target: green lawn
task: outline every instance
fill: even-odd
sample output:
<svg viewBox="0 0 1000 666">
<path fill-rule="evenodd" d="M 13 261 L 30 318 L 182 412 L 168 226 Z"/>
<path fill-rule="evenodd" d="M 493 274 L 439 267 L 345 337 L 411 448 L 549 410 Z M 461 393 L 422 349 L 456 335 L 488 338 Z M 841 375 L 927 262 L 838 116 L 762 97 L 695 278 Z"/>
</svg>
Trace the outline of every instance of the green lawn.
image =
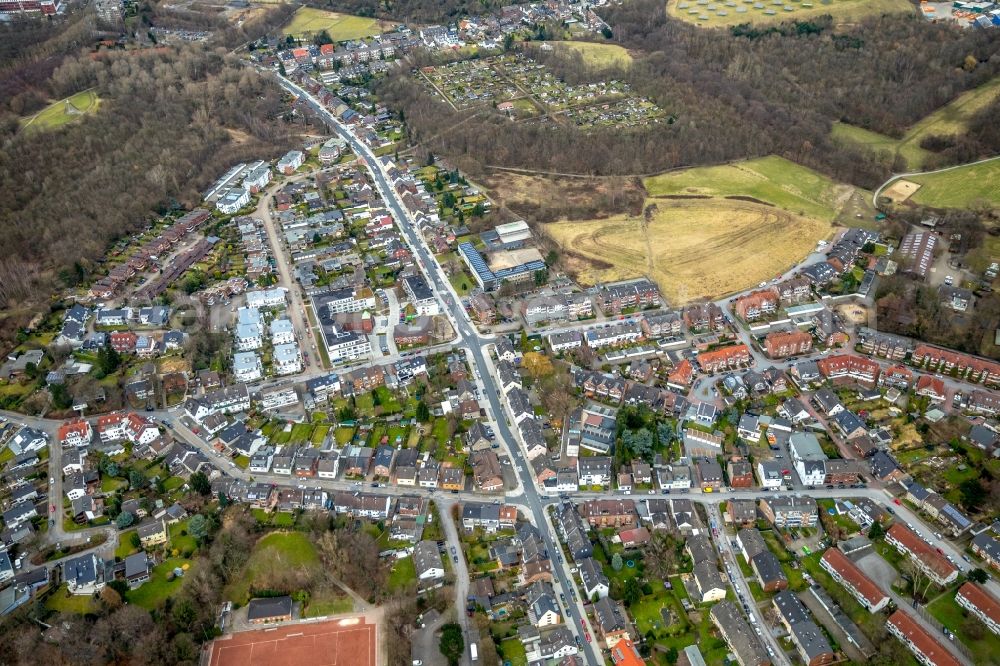
<svg viewBox="0 0 1000 666">
<path fill-rule="evenodd" d="M 519 639 L 515 637 L 506 639 L 501 642 L 500 647 L 503 657 L 502 663 L 512 666 L 527 666 L 526 651 L 524 646 Z"/>
<path fill-rule="evenodd" d="M 284 26 L 283 33 L 299 37 L 304 37 L 326 31 L 333 41 L 356 40 L 376 35 L 383 32 L 378 21 L 370 18 L 327 11 L 310 7 L 301 7 L 293 16 L 291 22 Z"/>
<path fill-rule="evenodd" d="M 138 551 L 139 549 L 131 545 L 131 535 L 135 533 L 135 529 L 120 533 L 119 537 L 119 541 L 115 551 L 115 557 L 122 560 L 126 557 Z"/>
<path fill-rule="evenodd" d="M 388 587 L 391 592 L 401 591 L 409 584 L 416 581 L 416 575 L 415 566 L 412 557 L 406 557 L 401 559 L 396 560 L 389 576 Z"/>
<path fill-rule="evenodd" d="M 314 429 L 311 438 L 311 442 L 316 445 L 322 445 L 331 429 L 331 425 L 317 425 Z"/>
<path fill-rule="evenodd" d="M 352 427 L 337 427 L 334 431 L 334 437 L 337 444 L 341 446 L 348 444 L 352 439 L 356 429 Z"/>
<path fill-rule="evenodd" d="M 181 477 L 171 476 L 164 481 L 164 488 L 166 492 L 171 492 L 182 487 L 187 482 Z"/>
<path fill-rule="evenodd" d="M 723 166 L 699 167 L 644 178 L 643 183 L 650 196 L 689 195 L 702 195 L 714 197 L 748 196 L 774 205 L 787 211 L 830 222 L 836 218 L 842 206 L 837 199 L 843 195 L 844 187 L 824 175 L 780 157 L 770 156 Z"/>
<path fill-rule="evenodd" d="M 307 423 L 295 423 L 292 428 L 290 437 L 290 441 L 295 442 L 302 443 L 310 441 L 312 436 L 313 426 Z"/>
<path fill-rule="evenodd" d="M 448 432 L 448 423 L 446 418 L 438 418 L 433 423 L 431 430 L 431 435 L 441 444 L 447 443 L 449 439 Z"/>
<path fill-rule="evenodd" d="M 973 663 L 978 664 L 996 663 L 1000 652 L 1000 638 L 984 627 L 982 639 L 975 639 L 969 636 L 963 628 L 967 615 L 966 611 L 959 606 L 955 600 L 953 591 L 949 590 L 927 605 L 926 609 L 943 625 L 954 632 L 958 638 L 970 651 L 973 657 Z"/>
<path fill-rule="evenodd" d="M 319 566 L 319 557 L 313 545 L 306 534 L 298 532 L 272 532 L 261 538 L 255 546 L 243 574 L 226 588 L 224 596 L 228 599 L 241 604 L 246 602 L 257 577 L 264 576 L 275 567 L 287 567 L 304 569 Z"/>
<path fill-rule="evenodd" d="M 67 584 L 63 582 L 46 600 L 45 605 L 46 609 L 57 612 L 72 614 L 81 614 L 94 613 L 99 609 L 99 605 L 91 595 L 75 595 L 69 594 Z"/>
<path fill-rule="evenodd" d="M 114 493 L 115 491 L 128 485 L 126 480 L 114 477 L 104 476 L 101 480 L 101 491 L 108 494 Z"/>
<path fill-rule="evenodd" d="M 63 100 L 54 102 L 24 122 L 22 127 L 29 128 L 33 131 L 55 129 L 87 114 L 95 112 L 99 107 L 101 100 L 94 91 L 83 91 Z"/>
<path fill-rule="evenodd" d="M 932 154 L 919 146 L 919 141 L 913 142 L 894 138 L 853 125 L 838 122 L 833 124 L 831 134 L 832 138 L 838 142 L 859 147 L 874 153 L 887 152 L 893 154 L 899 153 L 903 157 L 910 168 L 918 168 Z"/>
<path fill-rule="evenodd" d="M 1000 159 L 985 163 L 961 168 L 939 173 L 914 177 L 907 179 L 922 185 L 909 199 L 916 203 L 939 207 L 966 208 L 978 203 L 985 203 L 993 208 L 1000 208 Z"/>
<path fill-rule="evenodd" d="M 234 458 L 235 464 L 242 469 L 247 469 L 250 463 L 250 457 L 243 455 L 239 455 Z"/>
<path fill-rule="evenodd" d="M 310 600 L 302 615 L 305 617 L 315 617 L 349 613 L 354 610 L 354 602 L 350 597 L 345 595 L 314 599 Z"/>
<path fill-rule="evenodd" d="M 176 550 L 180 553 L 194 553 L 197 547 L 197 543 L 195 538 L 189 535 L 186 531 L 188 524 L 188 519 L 168 526 L 169 542 L 171 548 Z"/>
<path fill-rule="evenodd" d="M 586 65 L 598 68 L 619 67 L 627 67 L 632 64 L 633 58 L 625 48 L 614 44 L 579 41 L 559 41 L 557 42 L 547 42 L 558 52 L 567 52 L 571 54 L 579 54 Z"/>
<path fill-rule="evenodd" d="M 140 606 L 149 610 L 153 610 L 165 601 L 172 594 L 178 591 L 182 583 L 182 576 L 168 581 L 175 568 L 182 568 L 186 565 L 190 565 L 190 561 L 183 558 L 169 558 L 153 568 L 151 579 L 135 590 L 130 590 L 126 595 L 127 601 Z"/>
</svg>

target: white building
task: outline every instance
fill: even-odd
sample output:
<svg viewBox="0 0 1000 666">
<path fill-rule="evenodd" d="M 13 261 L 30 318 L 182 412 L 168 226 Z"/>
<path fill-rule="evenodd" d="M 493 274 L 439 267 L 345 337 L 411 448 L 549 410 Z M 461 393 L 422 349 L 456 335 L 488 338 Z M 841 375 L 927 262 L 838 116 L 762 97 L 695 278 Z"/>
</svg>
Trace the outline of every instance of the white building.
<svg viewBox="0 0 1000 666">
<path fill-rule="evenodd" d="M 257 309 L 271 307 L 284 307 L 287 302 L 287 289 L 280 287 L 268 289 L 247 291 L 245 295 L 246 299 L 246 307 Z"/>
<path fill-rule="evenodd" d="M 229 215 L 235 214 L 250 202 L 250 192 L 242 187 L 237 187 L 229 190 L 216 202 L 216 208 L 224 214 Z"/>
<path fill-rule="evenodd" d="M 271 172 L 268 164 L 262 161 L 258 161 L 247 167 L 247 174 L 242 183 L 243 188 L 255 193 L 259 192 L 265 188 L 271 180 Z"/>
<path fill-rule="evenodd" d="M 359 335 L 352 331 L 338 331 L 335 327 L 328 332 L 324 330 L 324 338 L 327 348 L 329 357 L 332 362 L 338 362 L 362 359 L 371 356 L 371 347 L 367 337 Z"/>
<path fill-rule="evenodd" d="M 285 175 L 291 175 L 304 163 L 305 157 L 303 152 L 298 150 L 292 150 L 285 154 L 278 162 L 276 166 L 277 171 Z"/>
<path fill-rule="evenodd" d="M 423 276 L 417 275 L 404 277 L 403 282 L 404 290 L 418 315 L 427 316 L 433 316 L 440 313 L 440 309 L 439 304 L 432 291 Z"/>
<path fill-rule="evenodd" d="M 272 321 L 270 325 L 271 341 L 274 346 L 292 343 L 295 341 L 294 328 L 290 320 L 283 318 Z"/>
<path fill-rule="evenodd" d="M 263 373 L 260 356 L 253 352 L 239 352 L 234 354 L 233 365 L 233 373 L 236 380 L 240 382 L 251 382 L 256 381 L 262 378 Z"/>
<path fill-rule="evenodd" d="M 261 327 L 257 324 L 241 323 L 237 325 L 235 337 L 236 348 L 241 351 L 249 351 L 259 349 L 263 344 Z"/>
<path fill-rule="evenodd" d="M 298 346 L 294 343 L 275 345 L 273 352 L 272 359 L 275 374 L 281 375 L 293 374 L 302 371 L 302 358 Z"/>
</svg>

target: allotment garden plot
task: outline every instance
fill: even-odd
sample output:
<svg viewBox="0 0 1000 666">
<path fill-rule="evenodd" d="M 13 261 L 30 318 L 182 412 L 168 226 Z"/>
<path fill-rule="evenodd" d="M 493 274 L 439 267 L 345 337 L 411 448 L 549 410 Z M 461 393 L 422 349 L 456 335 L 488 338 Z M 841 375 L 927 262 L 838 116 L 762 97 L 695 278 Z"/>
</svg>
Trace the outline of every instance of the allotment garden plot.
<svg viewBox="0 0 1000 666">
<path fill-rule="evenodd" d="M 523 55 L 504 55 L 483 59 L 457 62 L 442 66 L 422 68 L 421 75 L 434 94 L 441 97 L 456 110 L 476 109 L 493 107 L 515 120 L 530 121 L 542 119 L 550 122 L 587 127 L 606 126 L 634 126 L 663 121 L 665 114 L 656 104 L 635 94 L 626 83 L 614 79 L 573 86 L 553 75 L 546 67 Z"/>
</svg>

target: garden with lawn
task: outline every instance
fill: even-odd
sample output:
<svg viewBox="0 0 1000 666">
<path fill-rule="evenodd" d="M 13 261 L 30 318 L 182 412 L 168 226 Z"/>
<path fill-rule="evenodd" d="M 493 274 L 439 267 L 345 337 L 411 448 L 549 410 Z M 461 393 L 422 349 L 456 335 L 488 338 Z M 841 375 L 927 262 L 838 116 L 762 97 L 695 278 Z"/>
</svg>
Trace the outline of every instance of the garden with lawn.
<svg viewBox="0 0 1000 666">
<path fill-rule="evenodd" d="M 163 562 L 153 567 L 150 579 L 135 590 L 129 590 L 126 594 L 126 600 L 149 610 L 153 610 L 161 604 L 172 594 L 178 591 L 182 583 L 183 576 L 175 576 L 174 572 L 178 569 L 186 573 L 191 565 L 189 560 L 182 558 L 169 558 Z"/>
</svg>

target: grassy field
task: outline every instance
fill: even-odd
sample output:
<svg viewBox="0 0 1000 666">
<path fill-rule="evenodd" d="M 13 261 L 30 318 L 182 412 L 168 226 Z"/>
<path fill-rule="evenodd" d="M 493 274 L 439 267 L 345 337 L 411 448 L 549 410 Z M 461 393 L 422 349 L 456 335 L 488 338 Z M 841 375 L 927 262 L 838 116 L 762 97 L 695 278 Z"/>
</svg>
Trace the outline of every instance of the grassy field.
<svg viewBox="0 0 1000 666">
<path fill-rule="evenodd" d="M 920 147 L 921 141 L 927 137 L 936 135 L 941 136 L 955 135 L 964 133 L 972 117 L 992 102 L 1000 93 L 1000 76 L 985 84 L 965 92 L 949 103 L 914 124 L 901 139 L 895 139 L 888 136 L 842 123 L 834 123 L 832 134 L 834 139 L 876 151 L 886 151 L 903 156 L 910 170 L 919 169 L 932 153 Z"/>
<path fill-rule="evenodd" d="M 745 23 L 760 25 L 790 20 L 800 20 L 829 13 L 838 24 L 849 24 L 869 16 L 894 13 L 914 12 L 912 5 L 904 0 L 786 0 L 782 2 L 774 0 L 768 2 L 761 0 L 730 0 L 715 2 L 699 2 L 695 0 L 668 0 L 666 13 L 673 18 L 709 27 L 728 26 Z"/>
<path fill-rule="evenodd" d="M 77 595 L 69 594 L 67 584 L 63 583 L 48 597 L 45 603 L 46 609 L 57 612 L 71 614 L 81 614 L 94 613 L 99 609 L 99 605 L 92 595 Z"/>
<path fill-rule="evenodd" d="M 100 104 L 100 99 L 94 91 L 83 91 L 66 99 L 55 102 L 31 117 L 25 120 L 23 126 L 35 130 L 44 130 L 57 128 L 68 123 L 84 114 L 96 112 Z"/>
<path fill-rule="evenodd" d="M 302 38 L 326 30 L 333 41 L 355 40 L 376 35 L 383 32 L 382 25 L 375 19 L 326 11 L 309 7 L 301 7 L 294 15 L 291 20 L 283 29 L 283 33 Z"/>
<path fill-rule="evenodd" d="M 168 578 L 175 568 L 182 568 L 190 563 L 187 559 L 180 558 L 169 558 L 153 568 L 150 580 L 134 590 L 130 590 L 126 595 L 127 601 L 140 606 L 149 610 L 155 609 L 173 593 L 180 589 L 182 582 L 182 576 L 169 581 Z"/>
<path fill-rule="evenodd" d="M 954 597 L 954 590 L 950 589 L 938 597 L 926 606 L 927 611 L 946 627 L 954 632 L 962 643 L 969 649 L 976 664 L 996 664 L 1000 650 L 1000 638 L 993 634 L 987 629 L 983 628 L 983 637 L 979 639 L 971 638 L 963 628 L 967 615 L 966 611 L 959 606 Z"/>
<path fill-rule="evenodd" d="M 713 197 L 751 197 L 793 213 L 831 222 L 836 219 L 855 190 L 852 186 L 839 184 L 827 177 L 783 158 L 772 156 L 715 167 L 701 167 L 666 173 L 644 179 L 643 183 L 650 197 L 678 195 L 705 195 Z"/>
<path fill-rule="evenodd" d="M 309 568 L 319 565 L 319 558 L 315 548 L 304 533 L 294 532 L 272 532 L 259 540 L 255 546 L 242 576 L 227 587 L 225 594 L 226 598 L 241 603 L 246 603 L 251 588 L 256 580 L 268 577 L 271 572 L 290 568 L 295 569 Z"/>
<path fill-rule="evenodd" d="M 583 283 L 591 284 L 647 275 L 656 281 L 672 305 L 678 305 L 705 297 L 718 297 L 756 284 L 786 270 L 809 253 L 818 239 L 828 237 L 831 227 L 828 221 L 791 214 L 759 203 L 719 199 L 670 200 L 662 199 L 655 202 L 656 208 L 648 225 L 643 217 L 617 216 L 604 220 L 547 224 L 546 229 L 561 247 L 575 255 L 564 260 L 580 265 L 570 267 Z"/>
<path fill-rule="evenodd" d="M 1000 160 L 993 161 L 940 173 L 907 178 L 922 186 L 909 198 L 916 203 L 937 207 L 966 208 L 975 205 L 983 204 L 995 209 L 1000 209 Z"/>
<path fill-rule="evenodd" d="M 561 51 L 580 54 L 585 64 L 596 68 L 625 67 L 632 65 L 633 58 L 626 49 L 618 45 L 579 41 L 548 42 L 557 53 Z"/>
</svg>

